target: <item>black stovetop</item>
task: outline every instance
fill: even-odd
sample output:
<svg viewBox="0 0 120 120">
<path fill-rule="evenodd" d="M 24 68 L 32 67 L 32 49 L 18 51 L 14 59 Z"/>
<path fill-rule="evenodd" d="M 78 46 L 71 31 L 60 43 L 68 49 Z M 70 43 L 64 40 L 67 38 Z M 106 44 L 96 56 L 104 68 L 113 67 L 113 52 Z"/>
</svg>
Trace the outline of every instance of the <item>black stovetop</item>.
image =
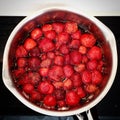
<svg viewBox="0 0 120 120">
<path fill-rule="evenodd" d="M 2 81 L 2 61 L 4 48 L 8 38 L 10 34 L 13 29 L 24 17 L 25 16 L 18 17 L 4 16 L 0 16 L 0 69 L 0 91 L 0 116 L 13 115 L 20 115 L 18 116 L 25 115 L 35 115 L 39 116 L 40 114 L 30 109 L 25 106 L 14 97 L 8 90 L 4 85 Z M 100 119 L 101 120 L 111 120 L 120 119 L 120 84 L 119 80 L 120 76 L 120 67 L 118 63 L 118 68 L 116 77 L 114 83 L 112 87 L 108 93 L 100 103 L 95 106 L 92 110 L 93 112 L 95 111 Z M 120 53 L 120 17 L 116 16 L 117 17 L 108 16 L 110 17 L 103 16 L 105 17 L 96 17 L 111 29 L 115 36 L 117 45 L 118 55 L 118 62 L 120 58 Z"/>
</svg>

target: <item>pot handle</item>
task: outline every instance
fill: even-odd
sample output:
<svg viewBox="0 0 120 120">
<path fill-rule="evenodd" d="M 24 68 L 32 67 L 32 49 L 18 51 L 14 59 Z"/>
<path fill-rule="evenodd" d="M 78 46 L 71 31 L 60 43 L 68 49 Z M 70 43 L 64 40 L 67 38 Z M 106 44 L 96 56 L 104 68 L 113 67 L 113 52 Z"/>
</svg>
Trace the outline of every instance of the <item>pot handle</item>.
<svg viewBox="0 0 120 120">
<path fill-rule="evenodd" d="M 90 110 L 89 110 L 85 112 L 86 114 L 87 120 L 95 120 L 93 118 Z M 79 120 L 86 120 L 85 116 L 80 113 L 78 114 L 76 114 L 76 115 L 78 119 Z"/>
</svg>

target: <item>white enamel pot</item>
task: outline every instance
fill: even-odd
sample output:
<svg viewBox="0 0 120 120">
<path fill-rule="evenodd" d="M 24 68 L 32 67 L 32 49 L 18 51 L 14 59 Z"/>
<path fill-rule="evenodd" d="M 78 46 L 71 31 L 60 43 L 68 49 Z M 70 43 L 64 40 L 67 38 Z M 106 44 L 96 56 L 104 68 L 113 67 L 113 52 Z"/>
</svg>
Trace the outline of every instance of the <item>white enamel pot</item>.
<svg viewBox="0 0 120 120">
<path fill-rule="evenodd" d="M 45 8 L 38 11 L 29 16 L 25 17 L 15 28 L 10 35 L 6 44 L 4 52 L 3 60 L 3 64 L 2 73 L 3 81 L 5 85 L 12 94 L 16 97 L 25 105 L 31 109 L 39 113 L 40 113 L 53 116 L 68 116 L 78 114 L 87 111 L 96 105 L 103 99 L 110 89 L 114 81 L 117 69 L 118 60 L 117 55 L 116 41 L 114 36 L 110 29 L 107 27 L 97 19 L 95 17 L 87 15 L 80 10 L 69 7 L 48 7 L 50 8 Z M 9 67 L 9 58 L 14 54 L 14 50 L 16 43 L 16 41 L 25 36 L 26 32 L 34 27 L 38 24 L 40 23 L 42 24 L 48 21 L 55 20 L 61 20 L 71 20 L 77 22 L 78 24 L 82 24 L 86 26 L 91 29 L 91 30 L 94 34 L 99 36 L 102 41 L 103 45 L 104 52 L 108 63 L 107 70 L 109 74 L 105 77 L 105 86 L 99 95 L 93 101 L 86 105 L 80 108 L 72 110 L 64 111 L 57 111 L 47 110 L 34 105 L 27 100 L 17 91 L 10 74 Z"/>
</svg>

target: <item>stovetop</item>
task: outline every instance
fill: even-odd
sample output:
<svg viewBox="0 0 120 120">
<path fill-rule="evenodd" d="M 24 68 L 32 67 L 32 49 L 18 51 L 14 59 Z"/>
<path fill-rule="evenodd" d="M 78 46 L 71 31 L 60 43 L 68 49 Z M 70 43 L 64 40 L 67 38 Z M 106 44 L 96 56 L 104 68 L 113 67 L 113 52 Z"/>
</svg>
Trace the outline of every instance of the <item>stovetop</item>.
<svg viewBox="0 0 120 120">
<path fill-rule="evenodd" d="M 0 91 L 0 116 L 16 115 L 20 116 L 22 115 L 26 115 L 28 116 L 35 115 L 39 116 L 42 115 L 28 108 L 24 105 L 16 98 L 12 95 L 4 85 L 2 81 L 2 61 L 4 49 L 5 45 L 10 34 L 14 28 L 25 16 L 20 16 L 15 17 L 9 16 L 0 16 L 0 69 Z M 108 93 L 100 103 L 99 103 L 93 108 L 91 110 L 93 114 L 93 115 L 97 115 L 100 120 L 116 120 L 120 119 L 120 93 L 119 95 L 120 88 L 120 84 L 119 80 L 120 76 L 120 67 L 118 63 L 118 68 L 116 76 L 112 87 Z M 118 62 L 120 58 L 120 31 L 120 17 L 116 16 L 117 17 L 108 16 L 100 17 L 96 17 L 101 21 L 107 26 L 111 29 L 115 36 L 117 45 L 118 57 Z"/>
</svg>

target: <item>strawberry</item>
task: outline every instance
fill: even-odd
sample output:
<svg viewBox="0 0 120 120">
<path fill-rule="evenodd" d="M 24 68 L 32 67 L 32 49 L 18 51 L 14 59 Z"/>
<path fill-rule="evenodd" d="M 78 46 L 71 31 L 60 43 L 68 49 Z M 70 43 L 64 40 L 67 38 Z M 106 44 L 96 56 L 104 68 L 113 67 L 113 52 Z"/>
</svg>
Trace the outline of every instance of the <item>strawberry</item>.
<svg viewBox="0 0 120 120">
<path fill-rule="evenodd" d="M 78 95 L 80 98 L 84 98 L 86 96 L 86 92 L 85 91 L 82 87 L 78 87 L 77 89 L 76 87 L 76 91 Z"/>
<path fill-rule="evenodd" d="M 42 26 L 42 31 L 44 32 L 49 31 L 53 29 L 51 24 L 46 24 Z"/>
<path fill-rule="evenodd" d="M 23 91 L 28 94 L 31 94 L 34 89 L 34 86 L 32 84 L 28 83 L 24 85 L 23 86 Z"/>
<path fill-rule="evenodd" d="M 82 34 L 80 40 L 81 40 L 81 44 L 86 47 L 93 47 L 94 46 L 96 42 L 96 38 L 91 34 L 85 33 L 86 34 Z"/>
<path fill-rule="evenodd" d="M 68 33 L 64 32 L 60 33 L 59 33 L 57 37 L 57 41 L 61 46 L 61 44 L 65 44 L 69 42 L 69 37 L 70 37 Z"/>
<path fill-rule="evenodd" d="M 88 52 L 87 55 L 90 60 L 94 60 L 93 59 L 97 60 L 101 60 L 102 58 L 102 53 L 101 48 L 97 46 L 93 46 Z"/>
<path fill-rule="evenodd" d="M 77 31 L 71 34 L 71 38 L 73 39 L 77 39 L 80 40 L 81 34 L 82 34 L 80 30 L 77 30 Z"/>
<path fill-rule="evenodd" d="M 70 44 L 69 47 L 74 49 L 78 49 L 80 45 L 80 40 L 74 39 L 73 39 Z"/>
<path fill-rule="evenodd" d="M 66 106 L 66 104 L 64 100 L 61 100 L 57 101 L 57 105 L 60 109 L 61 108 Z"/>
<path fill-rule="evenodd" d="M 78 64 L 74 66 L 74 70 L 79 73 L 83 72 L 86 68 L 85 64 L 81 63 L 79 64 Z"/>
<path fill-rule="evenodd" d="M 64 44 L 60 46 L 60 49 L 59 49 L 62 54 L 68 54 L 69 52 L 68 46 L 65 44 Z"/>
<path fill-rule="evenodd" d="M 27 59 L 25 58 L 18 58 L 17 61 L 17 66 L 20 67 L 25 67 L 27 64 Z"/>
<path fill-rule="evenodd" d="M 77 51 L 73 51 L 70 53 L 70 57 L 73 64 L 77 64 L 81 63 L 82 58 L 81 53 L 80 53 Z"/>
<path fill-rule="evenodd" d="M 15 54 L 16 58 L 21 57 L 25 57 L 29 54 L 28 53 L 25 48 L 21 45 L 22 46 L 18 46 L 16 50 L 16 53 Z"/>
<path fill-rule="evenodd" d="M 80 61 L 84 64 L 86 64 L 88 61 L 89 60 L 87 56 L 86 55 L 82 55 L 82 61 Z"/>
<path fill-rule="evenodd" d="M 44 82 L 40 82 L 40 84 L 38 86 L 38 91 L 43 94 L 52 94 L 54 91 L 54 86 L 50 83 L 47 81 L 42 81 Z"/>
<path fill-rule="evenodd" d="M 52 30 L 48 31 L 47 30 L 44 34 L 45 37 L 51 40 L 54 40 L 56 37 L 56 32 Z"/>
<path fill-rule="evenodd" d="M 52 24 L 53 29 L 56 33 L 60 33 L 63 32 L 64 28 L 64 24 L 62 23 L 56 23 L 58 22 Z"/>
<path fill-rule="evenodd" d="M 41 53 L 40 52 L 39 48 L 37 47 L 34 48 L 29 51 L 29 56 L 34 57 L 39 57 Z"/>
<path fill-rule="evenodd" d="M 47 68 L 43 68 L 45 67 L 39 69 L 39 74 L 44 77 L 46 77 L 48 74 L 49 69 Z"/>
<path fill-rule="evenodd" d="M 78 104 L 80 100 L 80 99 L 77 93 L 76 92 L 71 90 L 72 91 L 68 91 L 66 94 L 66 104 L 69 106 L 74 106 L 78 105 Z"/>
<path fill-rule="evenodd" d="M 70 64 L 70 55 L 68 54 L 67 53 L 64 57 L 64 62 L 65 66 L 66 64 Z"/>
<path fill-rule="evenodd" d="M 74 87 L 80 87 L 82 84 L 82 82 L 80 74 L 76 73 L 77 74 L 73 74 L 71 77 L 72 83 Z"/>
<path fill-rule="evenodd" d="M 55 46 L 53 42 L 49 39 L 47 38 L 42 39 L 39 43 L 39 48 L 44 52 L 48 52 L 54 50 Z"/>
<path fill-rule="evenodd" d="M 97 68 L 98 62 L 95 60 L 91 60 L 89 61 L 88 61 L 87 65 L 87 69 L 91 70 L 95 70 Z"/>
<path fill-rule="evenodd" d="M 73 84 L 71 79 L 67 79 L 67 78 L 63 81 L 63 86 L 65 91 L 66 90 L 72 89 L 73 85 Z"/>
<path fill-rule="evenodd" d="M 30 100 L 33 102 L 40 102 L 41 101 L 43 97 L 38 91 L 35 90 L 31 92 L 30 96 Z"/>
<path fill-rule="evenodd" d="M 79 52 L 82 54 L 86 54 L 87 52 L 87 48 L 85 46 L 81 45 L 79 48 Z"/>
<path fill-rule="evenodd" d="M 92 83 L 96 85 L 99 85 L 102 81 L 102 77 L 103 79 L 101 72 L 97 70 L 94 70 L 92 73 Z"/>
<path fill-rule="evenodd" d="M 42 62 L 40 64 L 41 67 L 45 68 L 46 66 L 46 68 L 50 66 L 52 62 L 51 59 L 47 58 L 48 59 L 42 60 Z"/>
<path fill-rule="evenodd" d="M 31 70 L 35 71 L 39 69 L 40 65 L 40 59 L 36 57 L 32 57 L 28 59 L 28 68 Z"/>
<path fill-rule="evenodd" d="M 71 76 L 74 72 L 73 67 L 70 65 L 65 65 L 63 68 L 64 73 L 67 78 L 71 77 Z"/>
<path fill-rule="evenodd" d="M 61 81 L 63 79 L 64 75 L 64 73 L 62 67 L 57 65 L 53 65 L 55 66 L 52 66 L 48 73 L 49 78 L 55 81 Z"/>
<path fill-rule="evenodd" d="M 63 82 L 61 81 L 57 81 L 53 82 L 53 84 L 56 89 L 60 89 L 63 88 Z"/>
<path fill-rule="evenodd" d="M 87 71 L 89 70 L 84 70 L 86 71 L 83 71 L 82 76 L 82 82 L 85 84 L 91 83 L 92 79 L 92 75 L 91 72 Z"/>
<path fill-rule="evenodd" d="M 44 98 L 43 103 L 47 106 L 51 107 L 55 107 L 57 103 L 55 96 L 51 95 L 46 95 Z"/>
<path fill-rule="evenodd" d="M 85 90 L 89 93 L 93 93 L 97 91 L 98 89 L 98 87 L 94 84 L 88 84 L 85 86 Z"/>
<path fill-rule="evenodd" d="M 65 32 L 69 33 L 70 34 L 75 33 L 78 29 L 77 23 L 73 22 L 66 22 L 65 25 Z"/>
<path fill-rule="evenodd" d="M 54 94 L 55 94 L 56 99 L 59 100 L 64 100 L 65 96 L 65 91 L 62 89 L 56 89 Z"/>
<path fill-rule="evenodd" d="M 39 40 L 42 35 L 42 32 L 40 28 L 37 28 L 33 29 L 33 30 L 30 35 L 32 39 L 37 40 L 38 38 Z"/>
<path fill-rule="evenodd" d="M 18 78 L 25 73 L 25 69 L 23 68 L 18 68 L 18 69 L 11 71 L 13 72 L 13 76 L 16 78 Z"/>
<path fill-rule="evenodd" d="M 28 79 L 29 83 L 34 84 L 32 85 L 36 85 L 41 81 L 41 77 L 39 73 L 35 72 L 29 72 L 25 74 L 27 75 L 23 78 Z"/>
<path fill-rule="evenodd" d="M 55 56 L 54 62 L 57 66 L 58 65 L 62 66 L 64 62 L 64 58 L 61 56 Z"/>
<path fill-rule="evenodd" d="M 29 38 L 27 38 L 24 43 L 24 48 L 29 51 L 30 50 L 37 46 L 37 44 L 33 39 Z"/>
<path fill-rule="evenodd" d="M 50 59 L 54 59 L 55 57 L 55 53 L 53 52 L 47 52 L 47 57 Z"/>
</svg>

